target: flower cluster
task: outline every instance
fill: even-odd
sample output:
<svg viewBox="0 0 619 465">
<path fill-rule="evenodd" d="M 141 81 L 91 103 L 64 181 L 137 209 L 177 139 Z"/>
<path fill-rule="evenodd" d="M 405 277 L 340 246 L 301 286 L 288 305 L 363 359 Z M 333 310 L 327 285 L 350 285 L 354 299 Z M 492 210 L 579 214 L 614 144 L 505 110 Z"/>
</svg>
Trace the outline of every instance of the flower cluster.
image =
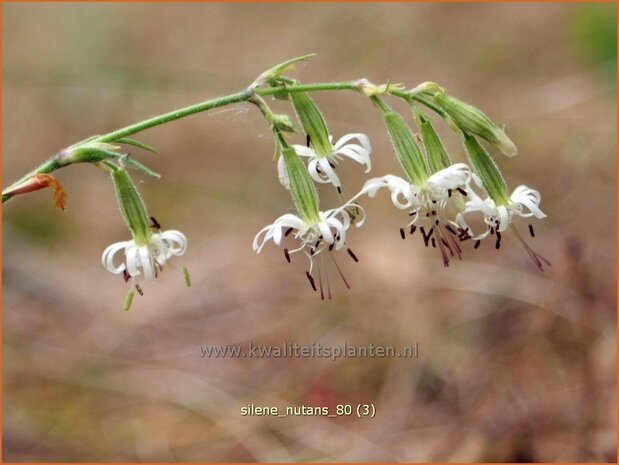
<svg viewBox="0 0 619 465">
<path fill-rule="evenodd" d="M 425 82 L 411 89 L 401 84 L 374 84 L 367 80 L 305 84 L 285 76 L 295 65 L 314 55 L 306 55 L 283 62 L 264 72 L 250 85 L 242 91 L 153 117 L 103 135 L 93 136 L 63 149 L 2 192 L 3 203 L 15 196 L 50 187 L 54 190 L 55 206 L 65 209 L 66 191 L 50 172 L 75 164 L 92 163 L 110 174 L 123 218 L 131 235 L 130 240 L 115 243 L 105 248 L 101 260 L 103 267 L 131 284 L 124 307 L 130 309 L 135 290 L 142 296 L 142 282 L 156 279 L 173 257 L 183 255 L 187 248 L 187 237 L 177 230 L 162 231 L 156 218 L 148 216 L 145 205 L 127 171 L 131 168 L 158 179 L 160 175 L 122 151 L 122 146 L 131 146 L 154 153 L 154 148 L 130 137 L 144 130 L 201 112 L 242 102 L 254 103 L 269 124 L 274 136 L 278 178 L 291 197 L 296 211 L 283 214 L 258 232 L 253 242 L 253 250 L 259 254 L 269 241 L 281 248 L 288 263 L 299 252 L 308 259 L 306 275 L 311 286 L 324 300 L 333 298 L 329 276 L 338 275 L 346 287 L 351 287 L 334 255 L 344 250 L 355 263 L 360 260 L 348 245 L 351 226 L 360 227 L 366 222 L 362 199 L 376 197 L 381 191 L 388 192 L 395 208 L 408 212 L 408 218 L 398 228 L 402 239 L 417 232 L 425 247 L 437 250 L 446 268 L 454 258 L 463 259 L 463 243 L 469 241 L 476 250 L 483 241 L 493 240 L 496 250 L 501 247 L 503 234 L 510 229 L 540 271 L 551 264 L 530 247 L 516 227 L 519 220 L 547 217 L 540 207 L 541 193 L 522 184 L 510 193 L 496 162 L 482 143 L 511 158 L 517 154 L 516 146 L 503 129 L 477 108 L 450 95 L 437 83 Z M 334 139 L 323 115 L 309 92 L 353 90 L 366 97 L 381 114 L 401 172 L 368 179 L 353 197 L 347 197 L 338 168 L 347 158 L 360 165 L 367 175 L 372 169 L 372 145 L 367 135 L 357 132 Z M 429 111 L 433 112 L 462 138 L 466 161 L 453 162 L 434 127 Z M 390 97 L 409 104 L 416 131 L 385 102 Z M 318 192 L 326 183 L 335 189 L 339 204 L 331 208 L 322 208 Z M 266 95 L 290 103 L 290 114 L 275 114 L 265 100 Z M 303 143 L 293 143 L 287 140 L 302 131 Z M 183 268 L 186 285 L 191 286 L 188 271 Z M 531 237 L 535 237 L 533 225 L 527 224 Z"/>
<path fill-rule="evenodd" d="M 389 86 L 375 86 L 364 80 L 359 82 L 364 92 L 381 112 L 398 161 L 402 169 L 402 176 L 389 174 L 367 180 L 358 193 L 334 209 L 320 211 L 318 194 L 314 183 L 331 184 L 342 194 L 342 182 L 337 172 L 339 163 L 346 157 L 364 166 L 366 174 L 371 171 L 371 145 L 368 137 L 360 133 L 345 135 L 334 144 L 322 114 L 313 100 L 304 92 L 291 93 L 289 97 L 306 137 L 306 145 L 290 144 L 273 123 L 276 142 L 282 151 L 277 164 L 278 178 L 292 196 L 298 214 L 286 213 L 258 233 L 252 246 L 259 254 L 268 241 L 283 247 L 286 260 L 290 263 L 292 254 L 303 252 L 310 262 L 306 274 L 312 288 L 324 299 L 332 296 L 324 255 L 328 257 L 348 288 L 348 283 L 331 252 L 345 249 L 354 260 L 359 260 L 346 244 L 348 228 L 353 224 L 360 228 L 365 219 L 365 212 L 359 203 L 363 196 L 374 197 L 382 190 L 388 191 L 394 207 L 408 212 L 409 218 L 399 231 L 402 240 L 418 231 L 424 245 L 438 250 L 444 266 L 448 267 L 452 258 L 463 259 L 463 242 L 470 241 L 476 250 L 484 239 L 493 235 L 496 249 L 500 248 L 503 233 L 510 227 L 540 270 L 551 263 L 530 248 L 516 228 L 515 223 L 518 218 L 546 217 L 540 208 L 541 194 L 522 184 L 510 194 L 496 163 L 479 141 L 484 140 L 510 157 L 517 155 L 516 147 L 503 130 L 477 109 L 448 95 L 435 83 L 425 83 L 410 92 L 419 98 L 408 98 L 418 130 L 415 134 L 401 115 L 393 110 L 380 98 L 388 92 Z M 420 102 L 431 108 L 461 135 L 468 161 L 453 163 L 433 125 L 431 118 L 420 109 Z M 534 237 L 533 226 L 529 224 L 529 231 Z"/>
</svg>

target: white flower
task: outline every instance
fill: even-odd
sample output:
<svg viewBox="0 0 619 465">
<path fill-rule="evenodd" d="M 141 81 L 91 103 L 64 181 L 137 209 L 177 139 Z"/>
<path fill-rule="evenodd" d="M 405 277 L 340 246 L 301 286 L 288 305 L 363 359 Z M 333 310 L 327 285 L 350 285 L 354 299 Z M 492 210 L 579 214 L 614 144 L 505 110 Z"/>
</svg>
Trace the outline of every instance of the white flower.
<svg viewBox="0 0 619 465">
<path fill-rule="evenodd" d="M 102 255 L 102 264 L 110 272 L 116 274 L 123 274 L 127 279 L 136 277 L 143 274 L 145 281 L 150 281 L 157 277 L 158 273 L 172 256 L 180 256 L 187 250 L 187 239 L 180 231 L 170 230 L 160 233 L 152 234 L 146 244 L 139 244 L 134 240 L 115 243 L 107 247 Z M 125 259 L 117 265 L 113 262 L 120 251 L 124 253 Z"/>
<path fill-rule="evenodd" d="M 362 207 L 350 201 L 341 207 L 319 213 L 319 217 L 314 221 L 305 220 L 294 214 L 286 214 L 276 219 L 274 223 L 263 228 L 255 237 L 253 244 L 253 249 L 256 253 L 260 253 L 265 244 L 271 240 L 278 246 L 282 245 L 283 238 L 291 235 L 299 244 L 293 249 L 284 248 L 284 252 L 287 262 L 291 261 L 290 256 L 297 252 L 303 252 L 310 261 L 309 269 L 306 275 L 313 289 L 317 290 L 313 274 L 313 261 L 315 257 L 322 259 L 325 250 L 329 252 L 342 249 L 345 245 L 347 232 L 353 223 L 357 227 L 361 227 L 365 218 L 365 213 Z M 331 297 L 331 291 L 326 266 L 321 259 L 318 266 L 318 278 L 321 296 L 324 301 L 323 280 L 322 274 L 324 273 L 329 300 Z M 330 253 L 326 254 L 331 257 L 336 268 L 346 287 L 350 287 L 337 263 Z M 347 252 L 356 263 L 358 260 L 355 254 L 347 247 Z M 361 218 L 356 217 L 361 214 Z"/>
<path fill-rule="evenodd" d="M 496 235 L 495 249 L 499 249 L 501 242 L 501 233 L 511 226 L 517 238 L 524 247 L 528 254 L 539 270 L 543 271 L 544 265 L 551 266 L 550 262 L 530 247 L 513 224 L 515 217 L 534 217 L 541 219 L 546 217 L 539 207 L 542 195 L 537 191 L 522 185 L 516 188 L 511 195 L 508 203 L 504 205 L 498 205 L 490 198 L 483 199 L 473 192 L 469 192 L 469 199 L 465 205 L 464 214 L 474 212 L 481 212 L 484 216 L 484 221 L 486 225 L 486 231 L 472 238 L 476 240 L 475 249 L 479 246 L 481 240 L 490 235 Z M 456 220 L 459 226 L 467 231 L 471 231 L 462 214 L 459 214 Z M 533 238 L 533 227 L 529 224 L 529 230 Z"/>
<path fill-rule="evenodd" d="M 334 168 L 343 157 L 347 157 L 361 164 L 366 166 L 366 173 L 371 170 L 371 158 L 370 160 L 371 147 L 369 139 L 365 134 L 357 133 L 345 135 L 334 144 L 330 153 L 324 156 L 318 155 L 312 148 L 301 145 L 292 145 L 298 156 L 308 158 L 308 171 L 314 181 L 321 183 L 330 183 L 339 190 L 342 186 L 339 178 L 335 172 Z M 281 184 L 288 188 L 289 183 L 285 165 L 282 157 L 280 157 L 278 163 L 278 174 Z M 356 139 L 358 143 L 351 143 L 351 141 Z"/>
<path fill-rule="evenodd" d="M 369 180 L 361 190 L 371 197 L 375 196 L 378 190 L 384 187 L 388 188 L 391 193 L 391 200 L 398 209 L 410 209 L 409 215 L 413 217 L 411 222 L 406 226 L 410 228 L 410 234 L 414 234 L 418 225 L 426 247 L 430 245 L 440 250 L 444 266 L 449 266 L 449 255 L 461 257 L 461 250 L 457 240 L 466 240 L 465 231 L 458 229 L 458 224 L 443 217 L 448 204 L 455 204 L 462 199 L 459 195 L 466 197 L 470 189 L 469 185 L 472 179 L 478 181 L 467 165 L 463 163 L 458 163 L 435 173 L 431 176 L 421 185 L 416 185 L 396 176 L 390 175 Z M 403 240 L 406 236 L 405 229 L 401 228 L 400 233 Z"/>
<path fill-rule="evenodd" d="M 490 198 L 482 199 L 478 195 L 471 191 L 468 200 L 465 205 L 464 214 L 472 212 L 481 212 L 484 216 L 484 221 L 487 226 L 487 230 L 475 237 L 474 240 L 480 240 L 491 234 L 503 232 L 513 221 L 514 217 L 529 217 L 534 216 L 539 219 L 545 218 L 546 216 L 539 207 L 541 199 L 541 194 L 537 191 L 522 185 L 516 188 L 511 195 L 508 203 L 504 205 L 498 205 Z M 457 220 L 460 226 L 469 228 L 464 219 L 463 215 L 459 215 Z M 500 234 L 498 240 L 497 244 L 500 244 Z"/>
</svg>

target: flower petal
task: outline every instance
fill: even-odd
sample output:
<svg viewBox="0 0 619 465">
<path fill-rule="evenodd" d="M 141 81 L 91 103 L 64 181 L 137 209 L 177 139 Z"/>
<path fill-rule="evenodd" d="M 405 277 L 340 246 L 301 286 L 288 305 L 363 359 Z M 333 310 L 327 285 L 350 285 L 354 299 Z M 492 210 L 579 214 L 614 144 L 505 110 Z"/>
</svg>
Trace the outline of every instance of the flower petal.
<svg viewBox="0 0 619 465">
<path fill-rule="evenodd" d="M 139 257 L 144 274 L 145 281 L 152 281 L 155 277 L 153 258 L 152 259 L 150 248 L 147 246 L 139 246 L 138 251 Z"/>
<path fill-rule="evenodd" d="M 159 235 L 164 242 L 164 244 L 167 248 L 169 255 L 175 255 L 179 256 L 184 254 L 187 248 L 187 239 L 185 235 L 179 231 L 175 230 L 169 230 L 164 232 Z"/>
<path fill-rule="evenodd" d="M 127 268 L 124 262 L 117 266 L 114 265 L 114 258 L 119 251 L 125 249 L 128 243 L 133 241 L 129 241 L 127 242 L 119 242 L 112 244 L 105 249 L 102 255 L 102 265 L 109 271 L 114 274 L 120 274 Z"/>
</svg>

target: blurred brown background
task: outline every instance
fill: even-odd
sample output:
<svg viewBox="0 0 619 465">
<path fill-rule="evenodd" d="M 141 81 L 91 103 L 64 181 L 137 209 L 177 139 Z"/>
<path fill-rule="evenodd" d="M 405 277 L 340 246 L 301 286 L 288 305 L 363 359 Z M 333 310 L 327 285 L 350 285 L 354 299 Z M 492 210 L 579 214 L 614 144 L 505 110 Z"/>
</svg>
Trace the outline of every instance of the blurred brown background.
<svg viewBox="0 0 619 465">
<path fill-rule="evenodd" d="M 522 183 L 541 190 L 548 219 L 537 223 L 532 245 L 552 262 L 552 268 L 538 273 L 513 235 L 506 237 L 499 252 L 486 242 L 477 252 L 465 246 L 465 260 L 443 270 L 437 250 L 426 250 L 417 236 L 401 242 L 398 231 L 407 215 L 394 209 L 385 194 L 367 202 L 368 224 L 348 237 L 361 263 L 341 257 L 352 291 L 335 281 L 335 300 L 323 303 L 307 284 L 303 258 L 287 264 L 280 249 L 269 246 L 258 256 L 250 248 L 256 231 L 293 207 L 274 172 L 270 131 L 255 109 L 245 105 L 188 118 L 144 133 L 139 138 L 159 148 L 156 155 L 132 152 L 165 176 L 158 181 L 136 175 L 148 207 L 165 229 L 180 229 L 189 237 L 190 250 L 144 290 L 129 313 L 120 310 L 127 286 L 100 266 L 100 254 L 108 244 L 128 238 L 107 177 L 93 166 L 74 166 L 56 173 L 69 193 L 67 212 L 52 209 L 51 192 L 43 191 L 11 200 L 3 211 L 3 441 L 4 461 L 615 461 L 616 453 L 616 132 L 616 6 L 609 4 L 3 4 L 3 182 L 4 186 L 62 147 L 153 115 L 243 88 L 265 69 L 288 58 L 312 52 L 319 55 L 293 73 L 304 82 L 365 78 L 413 85 L 432 79 L 503 123 L 521 151 L 516 159 L 498 159 L 512 189 Z M 201 359 L 199 345 L 257 343 L 420 345 L 418 359 Z M 399 173 L 379 115 L 363 96 L 345 92 L 315 95 L 334 133 L 366 132 L 374 145 L 372 175 Z M 240 417 L 242 405 L 328 405 L 372 401 L 378 410 L 374 419 L 303 417 Z M 365 179 L 360 167 L 345 162 L 340 169 L 349 193 L 356 192 Z M 457 136 L 441 125 L 441 132 L 456 161 L 465 160 Z M 180 270 L 184 264 L 192 271 L 193 287 L 186 290 Z M 323 208 L 335 207 L 330 190 L 322 190 Z"/>
</svg>

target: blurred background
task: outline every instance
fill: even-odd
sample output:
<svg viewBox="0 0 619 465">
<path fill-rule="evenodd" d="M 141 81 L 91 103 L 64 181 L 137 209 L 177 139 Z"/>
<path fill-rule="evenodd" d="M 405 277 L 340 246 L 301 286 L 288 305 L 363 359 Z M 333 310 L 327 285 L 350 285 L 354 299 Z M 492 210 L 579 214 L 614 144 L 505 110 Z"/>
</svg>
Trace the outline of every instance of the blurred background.
<svg viewBox="0 0 619 465">
<path fill-rule="evenodd" d="M 153 115 L 242 89 L 264 70 L 288 58 L 312 52 L 319 55 L 290 74 L 306 83 L 366 78 L 378 83 L 389 80 L 410 86 L 434 80 L 504 124 L 520 149 L 517 159 L 497 158 L 512 189 L 522 183 L 541 190 L 547 219 L 536 223 L 531 245 L 553 263 L 541 274 L 512 234 L 497 252 L 491 243 L 464 247 L 464 260 L 444 270 L 437 250 L 427 250 L 418 236 L 401 241 L 398 230 L 409 218 L 393 208 L 386 193 L 366 202 L 367 224 L 349 235 L 349 244 L 361 261 L 357 265 L 344 254 L 338 259 L 353 289 L 333 279 L 334 299 L 323 303 L 307 284 L 303 258 L 287 264 L 281 250 L 269 245 L 257 256 L 251 246 L 255 233 L 294 206 L 276 178 L 270 130 L 253 106 L 241 105 L 188 118 L 141 134 L 140 139 L 158 148 L 156 155 L 131 152 L 165 176 L 159 181 L 135 175 L 150 211 L 164 227 L 185 232 L 191 245 L 124 313 L 121 309 L 127 286 L 100 266 L 100 254 L 108 244 L 129 238 L 107 176 L 92 166 L 74 166 L 56 173 L 69 194 L 66 213 L 52 207 L 52 193 L 46 190 L 13 199 L 3 209 L 3 461 L 508 461 L 616 461 L 616 5 L 604 4 L 48 4 L 3 4 L 3 182 L 5 186 L 58 150 L 90 135 L 103 133 Z M 418 344 L 418 359 L 201 359 L 200 345 L 248 344 Z M 373 176 L 399 172 L 379 115 L 364 96 L 343 92 L 315 94 L 335 137 L 351 132 L 368 133 L 373 145 Z M 336 405 L 374 402 L 376 418 L 241 417 L 241 406 Z M 350 196 L 366 179 L 360 167 L 349 161 L 338 168 Z M 440 132 L 455 161 L 465 161 L 459 138 L 441 123 Z M 320 189 L 323 209 L 336 206 L 331 189 Z M 185 288 L 181 268 L 190 268 L 194 286 Z M 284 102 L 274 102 L 276 111 L 290 111 Z M 405 106 L 392 103 L 410 117 Z"/>
</svg>

